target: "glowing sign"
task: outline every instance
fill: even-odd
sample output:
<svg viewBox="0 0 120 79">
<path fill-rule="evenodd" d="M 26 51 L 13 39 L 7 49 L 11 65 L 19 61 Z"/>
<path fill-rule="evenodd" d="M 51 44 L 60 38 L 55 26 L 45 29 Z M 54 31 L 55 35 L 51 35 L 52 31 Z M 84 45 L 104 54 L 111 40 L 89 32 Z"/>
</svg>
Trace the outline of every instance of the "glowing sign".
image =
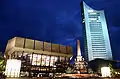
<svg viewBox="0 0 120 79">
<path fill-rule="evenodd" d="M 102 67 L 101 70 L 102 77 L 111 77 L 110 68 L 108 67 Z"/>
<path fill-rule="evenodd" d="M 21 64 L 21 60 L 14 59 L 11 59 L 7 60 L 7 61 L 5 73 L 7 76 L 8 77 L 19 77 L 20 73 Z"/>
</svg>

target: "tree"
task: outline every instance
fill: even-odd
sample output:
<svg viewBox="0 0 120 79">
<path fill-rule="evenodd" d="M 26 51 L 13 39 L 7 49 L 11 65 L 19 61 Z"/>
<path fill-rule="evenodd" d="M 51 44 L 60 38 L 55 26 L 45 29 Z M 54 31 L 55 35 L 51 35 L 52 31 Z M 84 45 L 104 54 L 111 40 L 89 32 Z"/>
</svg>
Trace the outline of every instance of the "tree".
<svg viewBox="0 0 120 79">
<path fill-rule="evenodd" d="M 109 65 L 108 65 L 110 69 L 111 75 L 113 78 L 115 75 L 115 70 L 113 68 L 112 64 L 110 62 Z"/>
<path fill-rule="evenodd" d="M 0 56 L 0 72 L 4 72 L 5 70 L 5 65 L 6 65 L 4 57 L 1 55 Z"/>
</svg>

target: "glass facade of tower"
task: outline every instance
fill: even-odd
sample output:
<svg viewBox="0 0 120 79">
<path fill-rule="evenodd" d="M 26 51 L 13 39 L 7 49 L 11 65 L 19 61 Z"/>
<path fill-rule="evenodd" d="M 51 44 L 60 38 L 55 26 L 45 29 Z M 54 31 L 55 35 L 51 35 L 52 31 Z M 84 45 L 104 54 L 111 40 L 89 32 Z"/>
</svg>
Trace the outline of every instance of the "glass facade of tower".
<svg viewBox="0 0 120 79">
<path fill-rule="evenodd" d="M 86 60 L 89 61 L 93 60 L 97 58 L 107 59 L 108 60 L 112 59 L 112 55 L 110 43 L 108 32 L 106 21 L 105 17 L 104 12 L 103 10 L 99 11 L 95 10 L 91 8 L 83 2 L 81 2 L 81 5 L 82 9 L 81 7 L 82 20 L 84 32 L 84 45 Z"/>
</svg>

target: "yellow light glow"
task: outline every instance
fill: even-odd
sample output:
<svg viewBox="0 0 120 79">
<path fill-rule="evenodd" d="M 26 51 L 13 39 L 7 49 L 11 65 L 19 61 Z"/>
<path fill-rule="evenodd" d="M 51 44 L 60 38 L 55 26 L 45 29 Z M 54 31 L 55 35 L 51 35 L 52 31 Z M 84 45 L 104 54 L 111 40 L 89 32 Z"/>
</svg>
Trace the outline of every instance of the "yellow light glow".
<svg viewBox="0 0 120 79">
<path fill-rule="evenodd" d="M 7 60 L 7 61 L 5 73 L 7 76 L 8 77 L 19 77 L 21 65 L 21 60 L 14 59 L 11 59 Z"/>
<path fill-rule="evenodd" d="M 108 67 L 102 67 L 101 70 L 102 77 L 111 77 L 110 68 Z"/>
</svg>

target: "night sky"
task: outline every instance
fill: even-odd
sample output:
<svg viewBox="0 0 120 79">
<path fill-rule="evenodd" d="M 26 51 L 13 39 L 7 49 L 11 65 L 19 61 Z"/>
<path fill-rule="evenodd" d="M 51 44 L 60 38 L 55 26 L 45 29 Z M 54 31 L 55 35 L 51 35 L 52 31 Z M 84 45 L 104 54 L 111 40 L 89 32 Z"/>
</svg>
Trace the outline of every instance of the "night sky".
<svg viewBox="0 0 120 79">
<path fill-rule="evenodd" d="M 73 46 L 74 51 L 75 52 L 76 46 L 76 39 L 78 39 L 82 42 L 81 43 L 82 54 L 84 49 L 83 44 L 83 33 L 81 20 L 80 5 L 81 0 L 0 0 L 0 51 L 4 52 L 6 45 L 8 40 L 16 36 L 22 37 L 39 40 L 56 43 L 59 44 L 69 45 Z M 120 19 L 119 21 L 120 15 L 120 0 L 85 0 L 85 1 L 88 5 L 94 9 L 99 10 L 103 10 L 105 11 L 108 27 L 111 44 L 112 49 L 113 57 L 115 60 L 120 60 Z M 75 57 L 75 53 L 74 53 L 74 54 Z"/>
</svg>

